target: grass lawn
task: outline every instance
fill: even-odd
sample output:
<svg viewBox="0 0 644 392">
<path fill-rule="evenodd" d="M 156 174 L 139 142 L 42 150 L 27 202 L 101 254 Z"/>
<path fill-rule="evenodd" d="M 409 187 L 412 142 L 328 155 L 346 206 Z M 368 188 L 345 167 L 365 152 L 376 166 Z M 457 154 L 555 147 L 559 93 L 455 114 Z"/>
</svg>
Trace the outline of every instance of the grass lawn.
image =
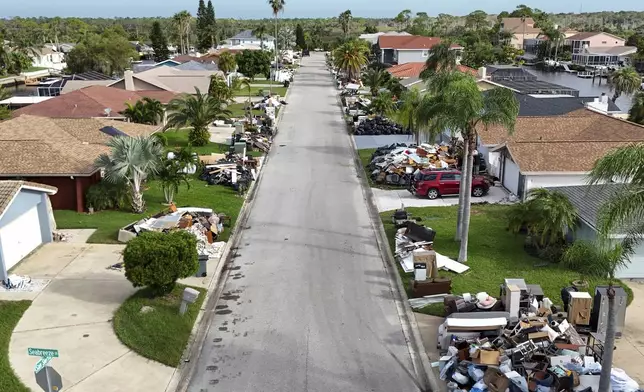
<svg viewBox="0 0 644 392">
<path fill-rule="evenodd" d="M 38 67 L 32 66 L 23 71 L 24 72 L 32 72 L 44 70 L 45 70 L 49 69 L 45 67 Z"/>
<path fill-rule="evenodd" d="M 251 98 L 260 96 L 258 94 L 259 90 L 262 90 L 266 95 L 271 89 L 268 87 L 251 87 L 251 93 L 250 91 Z M 279 95 L 282 97 L 286 95 L 287 89 L 286 87 L 273 87 L 272 90 L 273 95 Z M 236 91 L 234 95 L 239 96 L 248 97 L 248 90 L 244 88 L 240 88 L 242 89 Z"/>
<path fill-rule="evenodd" d="M 467 264 L 471 269 L 460 275 L 441 270 L 440 275 L 452 277 L 452 292 L 456 294 L 486 292 L 494 296 L 498 295 L 499 287 L 504 278 L 523 278 L 529 284 L 540 284 L 546 295 L 556 304 L 561 304 L 560 291 L 563 287 L 569 286 L 572 281 L 580 278 L 580 274 L 556 265 L 534 267 L 543 261 L 527 254 L 523 249 L 523 236 L 511 234 L 506 229 L 505 213 L 510 206 L 490 205 L 477 205 L 472 207 L 471 223 L 469 238 L 469 259 Z M 422 217 L 421 223 L 435 230 L 437 234 L 434 242 L 436 251 L 446 256 L 457 259 L 460 244 L 454 241 L 457 207 L 445 207 L 406 208 L 415 217 Z M 380 214 L 393 250 L 395 246 L 394 237 L 396 229 L 391 222 L 392 211 Z M 443 303 L 428 306 L 419 311 L 423 313 L 443 316 Z M 589 282 L 589 293 L 593 294 L 595 285 L 607 284 L 606 280 L 583 278 Z M 399 270 L 405 287 L 409 295 L 409 286 L 413 273 L 405 274 L 399 266 Z M 624 285 L 629 295 L 629 303 L 632 298 L 632 291 Z"/>
<path fill-rule="evenodd" d="M 172 149 L 184 147 L 189 147 L 189 138 L 188 140 L 189 130 L 184 129 L 180 130 L 171 130 L 164 132 L 168 141 L 168 148 Z M 229 146 L 225 144 L 211 142 L 204 146 L 193 146 L 192 151 L 198 154 L 203 155 L 214 153 L 225 153 L 229 151 Z M 260 151 L 250 151 L 246 154 L 256 157 L 262 156 L 264 154 Z M 231 128 L 231 135 L 234 130 L 234 128 Z"/>
<path fill-rule="evenodd" d="M 256 79 L 251 82 L 251 87 L 253 87 L 255 85 L 266 85 L 283 86 L 283 82 L 276 81 L 272 80 L 265 80 L 267 79 L 259 80 Z"/>
<path fill-rule="evenodd" d="M 129 298 L 120 306 L 115 315 L 113 322 L 115 332 L 121 342 L 142 356 L 162 363 L 172 367 L 177 367 L 181 361 L 181 357 L 187 345 L 194 324 L 205 297 L 206 289 L 194 288 L 201 292 L 196 302 L 189 305 L 187 312 L 183 315 L 179 315 L 179 307 L 185 286 L 177 284 L 173 291 L 165 296 L 152 298 L 149 289 L 142 289 Z M 150 306 L 155 310 L 145 313 L 140 311 L 143 306 Z"/>
<path fill-rule="evenodd" d="M 29 392 L 29 388 L 22 384 L 11 368 L 8 353 L 11 334 L 19 320 L 30 305 L 32 301 L 0 301 L 0 336 L 0 391 L 23 392 Z"/>
<path fill-rule="evenodd" d="M 231 111 L 232 113 L 232 117 L 242 117 L 246 115 L 246 112 L 244 108 L 246 105 L 246 103 L 236 103 L 227 106 L 227 109 Z M 259 110 L 252 109 L 252 115 L 255 116 L 261 116 L 265 114 L 263 110 L 259 109 Z M 276 110 L 276 117 L 279 112 L 279 106 Z"/>
</svg>

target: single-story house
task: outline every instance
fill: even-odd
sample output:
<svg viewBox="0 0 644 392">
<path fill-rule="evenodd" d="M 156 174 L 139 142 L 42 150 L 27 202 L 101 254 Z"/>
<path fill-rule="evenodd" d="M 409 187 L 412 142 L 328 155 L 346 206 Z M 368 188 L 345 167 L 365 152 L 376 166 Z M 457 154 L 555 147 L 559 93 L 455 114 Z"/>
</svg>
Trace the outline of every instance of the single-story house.
<svg viewBox="0 0 644 392">
<path fill-rule="evenodd" d="M 161 127 L 126 122 L 105 118 L 48 118 L 24 114 L 18 117 L 0 123 L 0 180 L 27 180 L 56 187 L 59 191 L 50 198 L 53 209 L 74 210 L 80 212 L 85 210 L 85 195 L 90 186 L 100 181 L 101 173 L 94 163 L 96 158 L 103 153 L 109 153 L 109 148 L 106 144 L 114 135 L 131 136 L 146 136 L 155 133 Z"/>
<path fill-rule="evenodd" d="M 420 76 L 425 67 L 426 63 L 424 62 L 411 62 L 392 66 L 386 69 L 391 76 L 401 79 L 400 82 L 403 87 L 408 88 L 414 88 L 424 92 L 426 89 L 426 85 Z M 460 72 L 467 73 L 473 76 L 477 77 L 478 71 L 467 66 L 458 64 L 457 68 Z"/>
<path fill-rule="evenodd" d="M 0 181 L 0 280 L 5 281 L 8 276 L 8 271 L 30 253 L 43 243 L 51 242 L 55 224 L 48 196 L 56 194 L 57 189 L 51 186 L 27 181 Z"/>
<path fill-rule="evenodd" d="M 126 109 L 126 103 L 133 103 L 146 97 L 159 100 L 162 104 L 166 104 L 175 97 L 175 93 L 163 91 L 128 91 L 111 87 L 94 85 L 54 97 L 45 101 L 33 104 L 17 110 L 12 113 L 13 117 L 27 115 L 56 118 L 100 118 L 123 119 L 122 111 Z"/>
<path fill-rule="evenodd" d="M 598 220 L 600 208 L 613 196 L 624 189 L 624 184 L 605 184 L 601 185 L 586 185 L 564 186 L 548 189 L 560 192 L 568 197 L 570 201 L 576 208 L 579 214 L 580 222 L 574 233 L 574 240 L 580 240 L 593 241 L 597 238 L 598 226 Z M 640 279 L 644 278 L 644 242 L 635 248 L 634 253 L 630 258 L 630 263 L 616 271 L 616 277 L 621 278 L 627 278 Z M 622 235 L 618 233 L 611 236 L 618 240 Z"/>
<path fill-rule="evenodd" d="M 636 142 L 644 142 L 644 127 L 615 117 L 584 108 L 559 116 L 535 116 L 517 117 L 514 134 L 509 136 L 506 130 L 497 126 L 479 129 L 479 151 L 487 158 L 491 173 L 498 177 L 504 187 L 520 198 L 525 198 L 530 190 L 536 188 L 581 185 L 586 184 L 588 174 L 597 160 L 613 149 Z"/>
<path fill-rule="evenodd" d="M 365 33 L 361 34 L 358 38 L 364 40 L 368 42 L 372 45 L 376 45 L 379 37 L 384 35 L 391 36 L 410 36 L 411 34 L 407 32 L 388 31 L 390 32 Z"/>
<path fill-rule="evenodd" d="M 131 91 L 163 91 L 168 92 L 194 94 L 197 87 L 202 93 L 207 93 L 212 75 L 219 75 L 223 77 L 223 72 L 216 70 L 181 70 L 176 67 L 171 67 L 161 66 L 137 73 L 129 70 L 125 72 L 123 78 L 109 85 L 114 88 Z"/>
<path fill-rule="evenodd" d="M 380 62 L 384 64 L 403 64 L 413 62 L 425 62 L 429 56 L 432 48 L 441 42 L 441 39 L 437 37 L 430 37 L 410 35 L 382 35 L 378 37 L 375 51 Z M 457 44 L 452 44 L 451 48 L 459 53 L 465 48 Z"/>
</svg>

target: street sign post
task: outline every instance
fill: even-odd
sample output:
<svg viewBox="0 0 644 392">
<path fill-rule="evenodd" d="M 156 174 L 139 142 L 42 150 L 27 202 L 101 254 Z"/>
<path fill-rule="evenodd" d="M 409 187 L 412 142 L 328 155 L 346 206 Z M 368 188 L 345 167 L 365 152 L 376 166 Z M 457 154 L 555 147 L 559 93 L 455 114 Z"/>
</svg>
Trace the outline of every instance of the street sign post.
<svg viewBox="0 0 644 392">
<path fill-rule="evenodd" d="M 58 350 L 54 349 L 29 348 L 28 348 L 28 355 L 32 356 L 45 357 L 59 357 L 59 354 Z"/>
<path fill-rule="evenodd" d="M 45 367 L 51 361 L 52 357 L 42 357 L 37 363 L 35 366 L 34 371 L 36 373 L 37 373 Z"/>
</svg>

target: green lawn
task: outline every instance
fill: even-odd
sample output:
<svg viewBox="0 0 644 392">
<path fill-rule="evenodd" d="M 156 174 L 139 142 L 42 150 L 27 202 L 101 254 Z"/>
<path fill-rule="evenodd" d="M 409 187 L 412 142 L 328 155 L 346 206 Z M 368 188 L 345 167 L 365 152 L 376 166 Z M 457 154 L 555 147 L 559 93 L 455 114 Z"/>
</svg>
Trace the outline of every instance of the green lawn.
<svg viewBox="0 0 644 392">
<path fill-rule="evenodd" d="M 24 385 L 15 374 L 10 364 L 8 351 L 11 335 L 18 322 L 31 303 L 31 301 L 0 301 L 0 358 L 0 391 L 23 392 L 29 392 L 29 388 Z"/>
<path fill-rule="evenodd" d="M 251 82 L 251 87 L 254 85 L 266 85 L 283 86 L 283 82 L 276 81 L 272 80 L 268 80 L 264 79 L 265 80 L 258 80 L 256 79 Z"/>
<path fill-rule="evenodd" d="M 142 356 L 162 363 L 172 367 L 177 367 L 180 363 L 182 355 L 187 345 L 194 324 L 205 297 L 206 289 L 194 288 L 201 292 L 196 302 L 189 305 L 187 312 L 183 315 L 179 315 L 179 307 L 185 286 L 178 284 L 170 294 L 160 297 L 151 297 L 149 289 L 142 289 L 126 300 L 119 308 L 114 317 L 113 324 L 115 332 L 121 342 Z M 143 306 L 150 306 L 155 310 L 145 313 L 140 312 Z"/>
<path fill-rule="evenodd" d="M 189 132 L 186 128 L 181 130 L 171 130 L 164 132 L 168 141 L 168 149 L 174 149 L 189 146 L 189 140 L 188 138 Z M 195 146 L 191 147 L 192 151 L 201 155 L 207 155 L 213 153 L 225 153 L 229 151 L 229 146 L 225 144 L 211 142 L 204 146 Z M 248 151 L 248 155 L 258 157 L 264 154 L 260 151 Z M 231 128 L 231 135 L 234 130 L 234 128 Z"/>
<path fill-rule="evenodd" d="M 38 67 L 32 66 L 23 71 L 24 72 L 32 72 L 44 70 L 45 70 L 49 69 L 45 67 Z"/>
<path fill-rule="evenodd" d="M 246 105 L 246 103 L 236 103 L 227 106 L 227 109 L 231 111 L 232 113 L 232 117 L 242 117 L 246 115 L 246 112 L 244 108 Z M 255 116 L 260 116 L 265 114 L 263 110 L 259 109 L 259 110 L 252 109 L 252 115 Z M 276 110 L 276 117 L 279 112 L 279 106 Z"/>
<path fill-rule="evenodd" d="M 471 269 L 460 275 L 444 271 L 439 272 L 441 276 L 448 276 L 452 278 L 452 292 L 456 294 L 473 293 L 484 291 L 494 296 L 498 295 L 499 287 L 504 278 L 523 278 L 528 284 L 540 284 L 545 293 L 555 304 L 560 303 L 560 290 L 579 278 L 579 274 L 556 265 L 534 267 L 543 261 L 528 255 L 523 249 L 523 236 L 511 234 L 506 229 L 505 213 L 510 206 L 488 205 L 472 206 L 471 222 L 469 238 L 469 259 L 467 264 Z M 437 234 L 434 243 L 434 250 L 446 256 L 457 259 L 460 244 L 454 241 L 454 237 L 457 207 L 445 207 L 406 208 L 415 217 L 420 217 L 422 224 L 435 230 Z M 391 222 L 392 211 L 380 214 L 393 251 L 395 246 L 394 239 L 396 229 Z M 443 303 L 429 306 L 420 310 L 421 313 L 443 315 Z M 405 274 L 399 266 L 399 270 L 406 290 L 409 290 L 410 279 L 414 274 Z M 585 279 L 589 281 L 591 295 L 596 285 L 607 284 L 603 279 Z M 631 300 L 633 292 L 625 286 Z"/>
<path fill-rule="evenodd" d="M 266 96 L 271 90 L 269 87 L 251 87 L 251 93 L 250 91 L 251 98 L 260 96 L 258 93 L 261 89 L 264 93 Z M 272 91 L 273 95 L 279 95 L 282 97 L 286 95 L 287 89 L 286 87 L 272 87 Z M 242 89 L 236 91 L 234 95 L 239 96 L 248 97 L 248 90 L 244 88 L 240 88 Z"/>
</svg>

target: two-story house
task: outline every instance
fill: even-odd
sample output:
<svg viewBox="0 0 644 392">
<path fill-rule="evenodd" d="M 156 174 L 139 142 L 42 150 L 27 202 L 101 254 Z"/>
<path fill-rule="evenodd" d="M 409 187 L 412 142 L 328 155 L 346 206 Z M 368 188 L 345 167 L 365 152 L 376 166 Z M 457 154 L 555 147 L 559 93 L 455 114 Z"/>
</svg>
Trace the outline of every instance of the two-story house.
<svg viewBox="0 0 644 392">
<path fill-rule="evenodd" d="M 567 38 L 566 44 L 571 46 L 572 54 L 572 60 L 573 64 L 592 66 L 602 66 L 621 65 L 628 64 L 630 60 L 628 56 L 637 52 L 637 48 L 633 47 L 625 46 L 626 41 L 622 38 L 608 33 L 600 32 L 582 32 Z"/>
<path fill-rule="evenodd" d="M 500 25 L 500 30 L 510 35 L 509 39 L 507 43 L 514 48 L 521 49 L 525 49 L 525 40 L 534 40 L 542 33 L 541 29 L 535 26 L 535 21 L 531 18 L 512 17 L 502 18 Z"/>
<path fill-rule="evenodd" d="M 429 56 L 429 54 L 434 46 L 440 43 L 441 39 L 437 37 L 430 37 L 410 35 L 408 36 L 395 36 L 383 35 L 378 37 L 378 41 L 375 50 L 381 63 L 386 64 L 399 64 L 425 62 Z M 454 43 L 451 48 L 460 53 L 465 48 Z"/>
<path fill-rule="evenodd" d="M 254 35 L 252 30 L 245 30 L 230 38 L 226 40 L 232 45 L 230 46 L 248 46 L 246 45 L 262 47 L 266 50 L 273 50 L 275 47 L 275 38 L 269 35 L 264 36 L 262 40 Z"/>
<path fill-rule="evenodd" d="M 37 49 L 31 54 L 32 62 L 32 67 L 38 67 L 52 69 L 59 71 L 63 70 L 66 66 L 65 58 L 65 54 L 57 51 L 49 47 L 44 46 L 38 49 Z"/>
</svg>

